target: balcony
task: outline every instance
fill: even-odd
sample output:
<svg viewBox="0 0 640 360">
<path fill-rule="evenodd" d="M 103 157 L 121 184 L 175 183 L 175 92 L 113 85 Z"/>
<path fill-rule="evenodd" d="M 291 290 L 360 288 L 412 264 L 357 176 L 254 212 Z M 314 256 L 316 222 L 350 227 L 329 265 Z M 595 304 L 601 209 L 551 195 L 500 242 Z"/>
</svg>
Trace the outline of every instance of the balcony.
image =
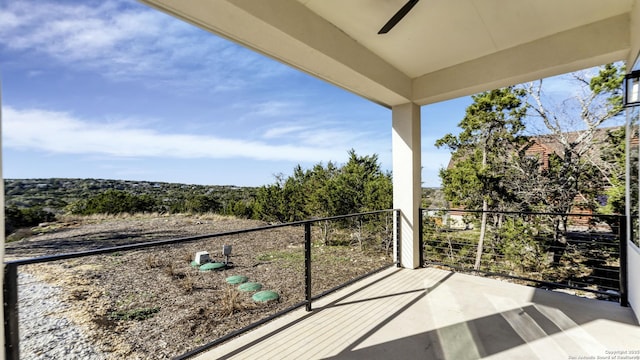
<svg viewBox="0 0 640 360">
<path fill-rule="evenodd" d="M 431 268 L 413 270 L 390 268 L 315 303 L 313 312 L 297 311 L 200 355 L 194 359 L 236 359 L 259 358 L 302 359 L 569 359 L 606 357 L 616 351 L 637 351 L 640 343 L 640 330 L 631 310 L 615 303 L 583 298 L 490 279 Z"/>
<path fill-rule="evenodd" d="M 489 225 L 479 269 L 473 270 L 479 233 L 477 223 L 480 213 L 472 211 L 430 211 L 422 210 L 421 247 L 426 268 L 414 270 L 391 268 L 357 283 L 315 304 L 313 313 L 297 312 L 201 355 L 196 359 L 236 359 L 256 357 L 291 359 L 387 359 L 391 358 L 426 359 L 551 359 L 606 358 L 615 353 L 638 357 L 637 346 L 640 342 L 640 328 L 632 310 L 613 301 L 626 302 L 624 280 L 620 275 L 625 273 L 624 234 L 623 216 L 598 217 L 586 214 L 574 214 L 566 217 L 568 227 L 567 244 L 560 246 L 554 241 L 553 222 L 557 214 L 529 213 L 490 213 L 503 224 L 520 223 L 524 228 L 517 239 L 507 239 L 501 230 Z M 533 253 L 527 240 L 545 248 Z M 453 269 L 468 273 L 489 275 L 495 278 L 470 275 L 445 269 Z M 501 242 L 509 241 L 510 248 L 497 250 Z M 523 286 L 504 279 L 532 286 Z"/>
<path fill-rule="evenodd" d="M 640 343 L 640 329 L 631 308 L 621 306 L 615 301 L 596 300 L 592 297 L 623 300 L 625 291 L 619 279 L 625 264 L 619 256 L 620 239 L 607 224 L 590 221 L 596 228 L 574 236 L 577 240 L 567 245 L 562 264 L 584 251 L 592 254 L 595 246 L 607 254 L 607 266 L 594 259 L 584 259 L 596 267 L 590 270 L 578 265 L 579 271 L 565 270 L 565 277 L 551 279 L 549 269 L 532 274 L 509 271 L 509 266 L 518 263 L 518 254 L 511 252 L 508 257 L 489 252 L 483 255 L 483 267 L 477 273 L 514 279 L 548 288 L 563 288 L 593 296 L 587 298 L 470 274 L 468 246 L 478 243 L 468 236 L 478 231 L 450 228 L 424 211 L 422 230 L 425 268 L 403 269 L 385 256 L 387 267 L 369 274 L 352 273 L 349 263 L 332 261 L 331 266 L 335 280 L 352 280 L 342 285 L 331 284 L 331 289 L 319 287 L 317 280 L 328 276 L 320 265 L 324 253 L 337 259 L 345 256 L 329 250 L 333 245 L 319 235 L 329 226 L 347 242 L 333 249 L 351 253 L 378 246 L 372 257 L 380 260 L 380 253 L 389 254 L 394 241 L 396 259 L 401 250 L 396 241 L 401 235 L 399 229 L 391 225 L 400 223 L 398 211 L 385 211 L 357 214 L 177 239 L 161 240 L 9 262 L 5 264 L 5 332 L 10 346 L 5 349 L 7 358 L 18 358 L 20 338 L 19 326 L 29 326 L 16 316 L 21 303 L 18 291 L 17 275 L 21 267 L 39 263 L 79 260 L 91 256 L 103 256 L 107 263 L 120 262 L 125 252 L 130 252 L 143 259 L 156 251 L 188 252 L 198 248 L 202 242 L 217 248 L 231 237 L 242 245 L 252 238 L 266 238 L 270 233 L 284 241 L 256 250 L 248 258 L 263 258 L 262 254 L 278 254 L 287 259 L 286 278 L 291 284 L 290 302 L 284 301 L 266 317 L 253 319 L 252 324 L 217 338 L 181 345 L 182 350 L 170 354 L 179 358 L 216 359 L 261 357 L 306 359 L 331 358 L 434 358 L 441 359 L 518 358 L 565 359 L 583 356 L 605 357 L 615 351 L 637 351 Z M 527 218 L 532 223 L 541 224 L 540 218 L 550 214 L 512 214 L 511 217 Z M 195 296 L 215 305 L 214 294 L 202 287 Z M 169 282 L 153 266 L 148 272 L 160 282 Z M 381 264 L 373 261 L 368 271 L 378 269 Z M 173 329 L 153 329 L 157 332 L 179 331 L 177 326 Z M 240 258 L 234 258 L 239 266 L 248 269 Z M 605 269 L 613 278 L 599 277 Z M 444 238 L 450 246 L 439 249 Z M 142 268 L 136 275 L 142 279 L 145 272 Z M 537 241 L 545 243 L 540 232 Z M 139 284 L 134 278 L 131 285 Z M 614 224 L 613 229 L 623 228 Z"/>
<path fill-rule="evenodd" d="M 564 73 L 612 61 L 626 60 L 628 70 L 638 66 L 640 1 L 586 2 L 579 0 L 556 2 L 523 2 L 506 12 L 503 3 L 472 1 L 465 12 L 458 2 L 437 2 L 441 10 L 434 12 L 431 2 L 421 2 L 408 19 L 389 36 L 379 37 L 375 31 L 397 10 L 384 6 L 365 6 L 359 1 L 217 1 L 141 0 L 165 12 L 237 42 L 391 109 L 394 192 L 394 206 L 401 209 L 402 246 L 398 246 L 397 261 L 412 269 L 424 261 L 418 254 L 417 231 L 421 181 L 420 106 L 486 90 Z M 298 348 L 305 358 L 324 357 L 390 357 L 395 358 L 428 356 L 454 359 L 487 357 L 522 358 L 578 358 L 582 353 L 592 358 L 613 356 L 615 351 L 637 350 L 640 339 L 630 310 L 612 303 L 578 298 L 483 278 L 473 278 L 429 268 L 412 271 L 391 269 L 316 302 L 314 314 L 299 313 L 267 324 L 247 336 L 263 335 L 251 341 L 241 337 L 214 350 L 221 358 L 244 357 L 250 349 L 270 345 L 278 353 L 258 353 L 263 357 L 284 357 Z M 5 336 L 8 359 L 15 351 L 18 319 L 7 316 L 17 312 L 17 270 L 20 263 L 5 264 Z M 635 250 L 628 273 L 632 284 L 637 285 L 640 272 L 640 251 Z M 298 341 L 289 331 L 303 325 L 310 325 L 309 335 Z M 141 247 L 101 250 L 91 255 L 112 253 Z M 637 287 L 631 300 L 638 305 Z M 359 22 L 347 14 L 360 14 Z M 306 300 L 309 305 L 312 297 L 306 290 Z M 462 29 L 459 24 L 477 24 Z M 631 359 L 639 354 L 626 353 Z"/>
</svg>

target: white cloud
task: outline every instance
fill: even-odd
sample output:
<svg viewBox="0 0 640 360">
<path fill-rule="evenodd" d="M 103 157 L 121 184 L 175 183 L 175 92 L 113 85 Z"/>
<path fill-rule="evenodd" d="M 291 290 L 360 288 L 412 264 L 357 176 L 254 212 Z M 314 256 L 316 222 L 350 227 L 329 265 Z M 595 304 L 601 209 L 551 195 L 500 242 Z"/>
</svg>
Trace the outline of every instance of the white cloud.
<svg viewBox="0 0 640 360">
<path fill-rule="evenodd" d="M 270 128 L 265 131 L 262 138 L 269 139 L 280 138 L 284 136 L 295 134 L 302 131 L 306 131 L 308 127 L 300 125 L 286 125 L 278 127 Z"/>
<path fill-rule="evenodd" d="M 351 148 L 362 154 L 371 154 L 376 153 L 380 155 L 381 150 L 390 147 L 391 143 L 391 139 L 390 132 L 381 132 L 368 129 L 352 124 L 322 119 L 310 115 L 300 117 L 305 121 L 279 123 L 271 125 L 262 134 L 263 139 L 284 141 L 282 140 L 287 140 L 313 147 L 331 147 L 341 149 L 344 154 Z"/>
<path fill-rule="evenodd" d="M 268 101 L 253 105 L 254 110 L 249 113 L 248 116 L 252 116 L 254 115 L 268 117 L 276 117 L 298 113 L 300 105 L 296 103 L 283 101 Z"/>
<path fill-rule="evenodd" d="M 291 143 L 273 145 L 265 142 L 223 138 L 209 135 L 183 134 L 164 134 L 152 129 L 132 126 L 121 122 L 114 122 L 98 124 L 74 117 L 72 114 L 38 109 L 19 110 L 12 107 L 4 107 L 3 112 L 3 147 L 63 154 L 98 155 L 117 157 L 201 158 L 247 158 L 259 160 L 280 160 L 304 162 L 317 162 L 329 159 L 340 159 L 344 157 L 344 149 L 336 149 L 335 144 L 328 144 L 324 146 L 302 145 Z"/>
<path fill-rule="evenodd" d="M 0 44 L 9 49 L 26 52 L 35 56 L 48 56 L 58 63 L 76 69 L 98 71 L 109 79 L 120 81 L 143 81 L 149 87 L 172 86 L 173 90 L 202 90 L 217 91 L 241 88 L 250 83 L 250 79 L 263 78 L 281 73 L 284 67 L 257 54 L 154 10 L 129 1 L 113 1 L 89 3 L 69 3 L 24 0 L 8 2 L 0 14 Z"/>
</svg>

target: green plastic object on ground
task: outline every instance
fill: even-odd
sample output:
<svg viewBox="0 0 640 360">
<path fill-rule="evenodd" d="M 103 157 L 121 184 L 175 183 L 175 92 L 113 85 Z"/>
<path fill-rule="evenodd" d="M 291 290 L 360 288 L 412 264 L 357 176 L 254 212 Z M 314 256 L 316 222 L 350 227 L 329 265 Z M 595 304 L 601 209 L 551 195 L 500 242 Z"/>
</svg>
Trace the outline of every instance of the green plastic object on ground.
<svg viewBox="0 0 640 360">
<path fill-rule="evenodd" d="M 246 282 L 248 283 L 244 283 L 238 286 L 238 290 L 246 292 L 253 291 L 257 291 L 261 289 L 262 287 L 262 285 L 258 283 L 252 282 Z"/>
<path fill-rule="evenodd" d="M 198 262 L 194 261 L 192 261 L 191 264 L 192 267 L 199 267 L 200 265 Z"/>
<path fill-rule="evenodd" d="M 209 271 L 223 268 L 226 265 L 223 263 L 211 262 L 213 263 L 207 263 L 200 266 L 199 269 L 201 271 Z"/>
<path fill-rule="evenodd" d="M 245 276 L 238 275 L 234 275 L 226 278 L 226 282 L 230 284 L 239 284 L 244 283 L 248 281 L 248 278 Z"/>
<path fill-rule="evenodd" d="M 277 300 L 279 299 L 279 295 L 276 292 L 267 290 L 268 291 L 262 291 L 255 293 L 252 297 L 253 300 L 257 302 L 266 302 L 270 301 Z"/>
</svg>

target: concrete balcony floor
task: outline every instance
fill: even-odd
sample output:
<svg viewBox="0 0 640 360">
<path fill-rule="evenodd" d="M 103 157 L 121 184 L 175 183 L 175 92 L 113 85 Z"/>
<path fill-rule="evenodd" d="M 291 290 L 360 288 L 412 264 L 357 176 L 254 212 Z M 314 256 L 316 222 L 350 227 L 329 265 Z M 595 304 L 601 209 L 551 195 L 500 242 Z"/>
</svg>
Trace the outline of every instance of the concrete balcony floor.
<svg viewBox="0 0 640 360">
<path fill-rule="evenodd" d="M 291 313 L 201 355 L 196 359 L 450 359 L 455 360 L 488 358 L 493 359 L 551 359 L 606 358 L 615 351 L 627 351 L 626 355 L 633 359 L 640 358 L 640 328 L 630 308 L 620 307 L 617 303 L 586 299 L 485 278 L 466 275 L 430 268 L 413 270 L 390 268 L 314 303 L 314 312 L 308 313 L 303 309 Z"/>
</svg>

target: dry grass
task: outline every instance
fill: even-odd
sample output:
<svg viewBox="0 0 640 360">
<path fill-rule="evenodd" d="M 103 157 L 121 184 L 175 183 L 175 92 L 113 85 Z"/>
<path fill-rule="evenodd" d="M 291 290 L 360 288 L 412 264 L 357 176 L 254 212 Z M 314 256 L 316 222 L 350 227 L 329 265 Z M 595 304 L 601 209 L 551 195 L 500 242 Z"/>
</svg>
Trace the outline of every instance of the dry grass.
<svg viewBox="0 0 640 360">
<path fill-rule="evenodd" d="M 132 214 L 128 213 L 112 214 L 101 214 L 83 215 L 65 214 L 58 216 L 61 222 L 74 222 L 87 223 L 100 222 L 114 220 L 132 219 L 149 218 L 159 218 L 172 216 L 169 214 L 162 214 L 157 212 L 155 213 L 138 213 Z M 176 214 L 173 216 L 186 216 L 186 214 Z"/>
<path fill-rule="evenodd" d="M 34 235 L 34 231 L 30 228 L 21 228 L 14 232 L 8 236 L 7 235 L 6 241 L 7 243 L 11 242 L 20 241 L 20 240 L 28 238 Z"/>
<path fill-rule="evenodd" d="M 182 252 L 179 257 L 180 259 L 181 260 L 185 262 L 192 262 L 190 261 L 194 260 L 194 254 L 186 250 Z"/>
<path fill-rule="evenodd" d="M 238 312 L 250 309 L 255 309 L 257 305 L 242 298 L 240 293 L 235 289 L 230 287 L 225 290 L 223 295 L 220 301 L 220 311 L 224 316 L 228 316 Z"/>
<path fill-rule="evenodd" d="M 157 257 L 151 254 L 150 254 L 145 257 L 146 269 L 151 269 L 158 268 L 166 264 Z"/>
<path fill-rule="evenodd" d="M 113 358 L 166 359 L 174 357 L 304 300 L 303 246 L 304 235 L 302 227 L 285 227 L 262 232 L 205 239 L 185 244 L 63 261 L 47 265 L 29 266 L 21 269 L 64 289 L 69 307 L 68 317 L 85 328 L 97 344 Z M 200 217 L 147 216 L 110 218 L 101 222 L 96 217 L 78 219 L 79 223 L 39 237 L 35 240 L 7 244 L 8 256 L 22 257 L 55 253 L 62 246 L 67 253 L 70 249 L 104 246 L 104 242 L 115 242 L 105 236 L 121 237 L 123 242 L 148 241 L 151 234 L 154 238 L 172 238 L 250 228 L 265 225 L 260 222 L 208 215 Z M 367 254 L 352 247 L 314 246 L 313 251 L 313 293 L 317 294 L 390 262 L 388 257 L 378 254 Z M 224 280 L 231 275 L 243 275 L 263 285 L 263 289 L 277 291 L 281 301 L 255 304 L 251 298 L 252 293 L 241 292 Z M 202 272 L 190 265 L 196 251 L 208 251 L 215 260 L 222 260 L 220 250 L 225 243 L 233 246 L 232 256 L 233 268 L 221 271 Z"/>
<path fill-rule="evenodd" d="M 198 220 L 199 220 L 222 221 L 233 220 L 237 219 L 236 218 L 232 216 L 222 215 L 214 213 L 201 213 L 203 214 L 198 214 L 190 216 L 191 217 Z"/>
<path fill-rule="evenodd" d="M 196 289 L 195 284 L 195 278 L 189 275 L 185 275 L 181 280 L 179 283 L 179 285 L 183 290 L 185 294 L 190 294 Z"/>
</svg>

